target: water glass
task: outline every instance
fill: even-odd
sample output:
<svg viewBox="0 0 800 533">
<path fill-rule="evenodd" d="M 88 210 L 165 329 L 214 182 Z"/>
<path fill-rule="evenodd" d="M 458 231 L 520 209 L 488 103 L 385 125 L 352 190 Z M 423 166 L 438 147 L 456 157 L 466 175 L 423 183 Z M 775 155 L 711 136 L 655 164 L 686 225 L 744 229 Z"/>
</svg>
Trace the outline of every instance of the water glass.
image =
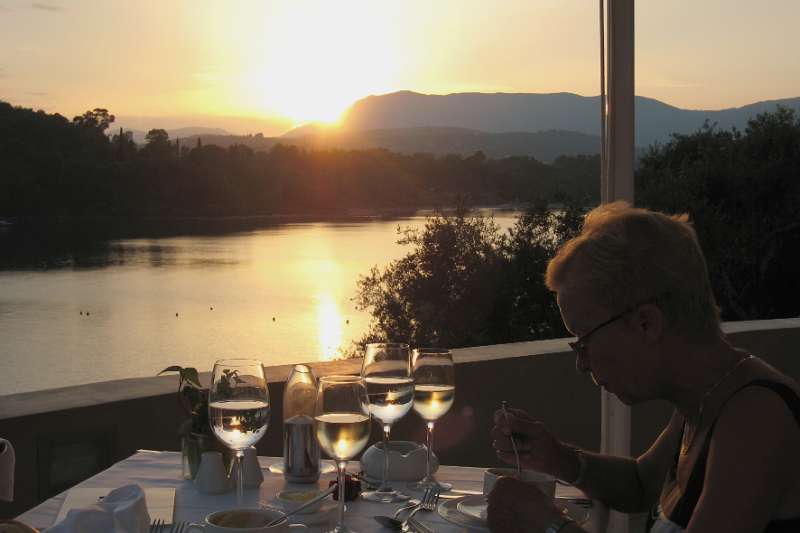
<svg viewBox="0 0 800 533">
<path fill-rule="evenodd" d="M 413 409 L 426 423 L 427 433 L 427 452 L 426 475 L 424 479 L 411 486 L 415 489 L 422 490 L 433 486 L 443 491 L 452 488 L 451 484 L 437 481 L 431 471 L 431 456 L 433 445 L 433 434 L 435 422 L 452 408 L 455 397 L 455 377 L 454 366 L 451 352 L 447 349 L 429 348 L 418 348 L 413 351 L 412 365 L 415 387 Z"/>
<path fill-rule="evenodd" d="M 220 441 L 233 451 L 235 455 L 237 487 L 237 503 L 240 508 L 243 504 L 244 478 L 242 464 L 245 450 L 259 441 L 266 432 L 270 416 L 270 406 L 269 395 L 263 367 L 260 361 L 249 359 L 222 359 L 215 363 L 212 374 L 212 381 L 209 393 L 209 417 L 213 432 Z"/>
<path fill-rule="evenodd" d="M 366 388 L 361 376 L 335 375 L 320 378 L 318 382 L 315 409 L 316 435 L 322 450 L 336 462 L 338 473 L 338 524 L 328 533 L 355 533 L 350 529 L 344 525 L 345 475 L 347 461 L 361 452 L 368 442 L 370 431 L 370 421 Z"/>
<path fill-rule="evenodd" d="M 376 490 L 363 493 L 362 497 L 367 500 L 388 503 L 407 500 L 409 496 L 393 489 L 388 483 L 389 449 L 388 443 L 392 425 L 408 413 L 414 401 L 414 383 L 411 373 L 409 345 L 400 343 L 367 343 L 361 373 L 364 379 L 369 400 L 369 411 L 373 419 L 381 425 L 383 437 L 384 465 L 381 483 Z"/>
</svg>

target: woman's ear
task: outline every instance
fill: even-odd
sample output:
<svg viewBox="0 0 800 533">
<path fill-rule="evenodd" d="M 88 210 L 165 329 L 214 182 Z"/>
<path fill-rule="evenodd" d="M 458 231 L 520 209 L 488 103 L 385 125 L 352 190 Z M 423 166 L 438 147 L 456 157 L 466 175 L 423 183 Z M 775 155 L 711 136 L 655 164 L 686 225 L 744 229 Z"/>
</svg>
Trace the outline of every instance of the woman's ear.
<svg viewBox="0 0 800 533">
<path fill-rule="evenodd" d="M 633 317 L 634 321 L 634 326 L 644 337 L 647 343 L 655 343 L 660 342 L 664 334 L 666 324 L 664 315 L 661 309 L 655 304 L 643 304 L 638 307 L 635 312 Z"/>
</svg>

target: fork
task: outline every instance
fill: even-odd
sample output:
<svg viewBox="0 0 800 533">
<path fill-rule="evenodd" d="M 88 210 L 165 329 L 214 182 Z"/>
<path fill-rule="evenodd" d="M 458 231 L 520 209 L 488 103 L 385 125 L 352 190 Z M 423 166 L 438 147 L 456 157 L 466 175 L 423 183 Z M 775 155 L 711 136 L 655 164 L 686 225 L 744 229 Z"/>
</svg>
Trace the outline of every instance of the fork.
<svg viewBox="0 0 800 533">
<path fill-rule="evenodd" d="M 433 530 L 415 518 L 411 518 L 408 522 L 411 531 L 419 533 L 434 533 Z"/>
<path fill-rule="evenodd" d="M 413 518 L 416 513 L 421 510 L 428 511 L 434 511 L 437 506 L 440 494 L 439 489 L 435 487 L 427 488 L 419 506 L 410 513 L 403 522 L 403 529 L 407 526 L 409 521 Z"/>
<path fill-rule="evenodd" d="M 154 519 L 151 523 L 149 530 L 149 533 L 162 533 L 163 529 L 165 525 L 164 521 L 160 519 Z"/>
<path fill-rule="evenodd" d="M 521 475 L 521 468 L 519 454 L 513 433 L 510 437 L 512 447 L 515 458 L 517 473 L 518 476 Z M 501 403 L 501 408 L 503 412 L 506 423 L 508 423 L 508 418 L 507 403 L 504 399 Z"/>
<path fill-rule="evenodd" d="M 411 511 L 419 507 L 424 500 L 429 496 L 429 492 L 433 489 L 430 487 L 425 489 L 423 496 L 420 500 L 413 500 L 413 503 L 409 502 L 409 504 L 399 508 L 394 514 L 394 518 L 397 519 L 401 513 Z"/>
<path fill-rule="evenodd" d="M 169 533 L 183 533 L 185 532 L 187 527 L 188 527 L 188 522 L 174 522 L 171 528 Z"/>
</svg>

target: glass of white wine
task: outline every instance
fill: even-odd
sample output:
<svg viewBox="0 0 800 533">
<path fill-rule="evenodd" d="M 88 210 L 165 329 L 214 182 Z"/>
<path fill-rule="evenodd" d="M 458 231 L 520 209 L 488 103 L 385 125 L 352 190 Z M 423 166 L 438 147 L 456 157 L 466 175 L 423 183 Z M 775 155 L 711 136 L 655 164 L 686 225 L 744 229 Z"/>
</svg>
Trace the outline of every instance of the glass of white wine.
<svg viewBox="0 0 800 533">
<path fill-rule="evenodd" d="M 222 359 L 214 363 L 211 386 L 209 392 L 209 416 L 212 429 L 217 438 L 235 453 L 237 478 L 237 505 L 241 507 L 243 503 L 243 488 L 244 478 L 242 470 L 242 460 L 245 450 L 259 441 L 267 431 L 270 415 L 270 406 L 269 395 L 263 367 L 260 361 L 249 359 Z"/>
<path fill-rule="evenodd" d="M 427 348 L 418 348 L 413 351 L 412 364 L 415 387 L 413 408 L 426 423 L 427 429 L 427 465 L 425 478 L 411 487 L 420 490 L 430 487 L 436 487 L 440 490 L 448 490 L 452 488 L 451 484 L 437 481 L 431 473 L 431 457 L 433 445 L 433 434 L 435 422 L 452 408 L 455 397 L 455 377 L 454 366 L 451 352 L 447 349 Z"/>
<path fill-rule="evenodd" d="M 367 343 L 361 373 L 364 379 L 369 399 L 369 413 L 381 425 L 383 433 L 384 468 L 380 486 L 376 490 L 363 493 L 362 497 L 367 500 L 388 503 L 407 500 L 409 496 L 393 489 L 388 483 L 389 450 L 388 443 L 392 425 L 408 413 L 412 406 L 414 398 L 414 382 L 411 372 L 409 345 L 401 343 Z"/>
<path fill-rule="evenodd" d="M 360 376 L 340 375 L 320 377 L 318 382 L 315 409 L 316 435 L 322 450 L 336 462 L 338 473 L 338 525 L 328 533 L 354 533 L 344 525 L 345 473 L 347 462 L 361 452 L 368 442 L 370 431 L 370 421 L 366 388 L 363 380 Z"/>
</svg>

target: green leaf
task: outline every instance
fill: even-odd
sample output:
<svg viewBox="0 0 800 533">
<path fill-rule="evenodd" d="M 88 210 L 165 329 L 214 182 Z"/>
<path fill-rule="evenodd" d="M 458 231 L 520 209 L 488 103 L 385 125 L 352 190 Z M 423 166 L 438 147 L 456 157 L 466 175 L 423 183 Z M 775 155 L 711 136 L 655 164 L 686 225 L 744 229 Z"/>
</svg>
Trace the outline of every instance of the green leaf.
<svg viewBox="0 0 800 533">
<path fill-rule="evenodd" d="M 174 365 L 166 368 L 158 373 L 157 375 L 160 375 L 167 372 L 183 372 L 183 368 L 180 366 Z"/>
<path fill-rule="evenodd" d="M 180 370 L 181 381 L 182 380 L 199 389 L 203 387 L 199 383 L 199 376 L 197 370 L 194 368 L 184 368 Z"/>
</svg>

